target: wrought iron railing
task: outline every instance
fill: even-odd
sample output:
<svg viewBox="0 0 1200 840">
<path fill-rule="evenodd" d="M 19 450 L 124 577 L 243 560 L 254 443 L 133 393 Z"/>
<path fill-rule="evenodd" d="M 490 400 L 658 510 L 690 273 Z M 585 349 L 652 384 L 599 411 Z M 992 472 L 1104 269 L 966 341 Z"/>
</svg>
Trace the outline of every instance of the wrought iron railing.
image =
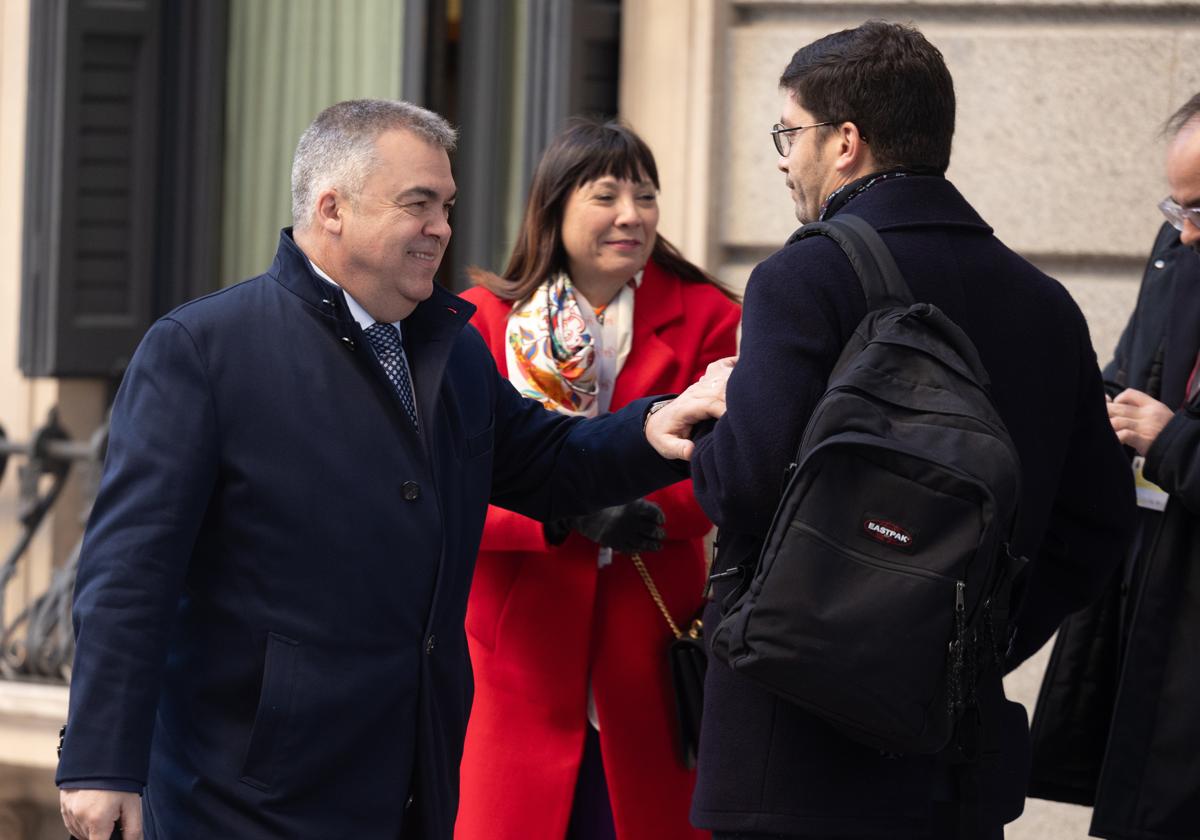
<svg viewBox="0 0 1200 840">
<path fill-rule="evenodd" d="M 0 482 L 4 477 L 10 455 L 24 458 L 18 469 L 18 518 L 22 531 L 0 567 L 0 678 L 62 682 L 68 682 L 74 649 L 71 605 L 81 542 L 77 542 L 62 565 L 55 569 L 45 592 L 30 599 L 8 623 L 4 622 L 7 589 L 21 563 L 27 562 L 30 544 L 58 500 L 73 468 L 84 473 L 84 501 L 80 514 L 85 519 L 94 498 L 107 441 L 107 422 L 86 441 L 72 440 L 60 424 L 56 409 L 51 409 L 45 422 L 26 443 L 10 442 L 0 426 Z"/>
</svg>

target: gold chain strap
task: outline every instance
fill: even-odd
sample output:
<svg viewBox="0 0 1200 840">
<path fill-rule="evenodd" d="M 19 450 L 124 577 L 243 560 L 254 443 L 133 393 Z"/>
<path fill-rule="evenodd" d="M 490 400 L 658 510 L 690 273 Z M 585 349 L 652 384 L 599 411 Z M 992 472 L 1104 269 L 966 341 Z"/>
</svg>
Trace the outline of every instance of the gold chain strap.
<svg viewBox="0 0 1200 840">
<path fill-rule="evenodd" d="M 675 638 L 679 639 L 684 636 L 670 614 L 639 553 L 632 553 L 631 559 L 655 603 L 662 614 Z"/>
</svg>

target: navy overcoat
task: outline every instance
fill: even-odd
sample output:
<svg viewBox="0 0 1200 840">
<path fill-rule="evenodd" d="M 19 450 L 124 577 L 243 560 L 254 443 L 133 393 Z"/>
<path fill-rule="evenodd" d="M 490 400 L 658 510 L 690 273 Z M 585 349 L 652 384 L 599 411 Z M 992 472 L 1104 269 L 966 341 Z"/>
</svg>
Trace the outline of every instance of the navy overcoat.
<svg viewBox="0 0 1200 840">
<path fill-rule="evenodd" d="M 497 370 L 479 334 L 468 323 L 472 305 L 438 288 L 402 324 L 421 418 L 417 435 L 338 290 L 316 277 L 286 230 L 268 273 L 182 306 L 151 327 L 131 363 L 116 400 L 104 477 L 85 537 L 74 603 L 77 643 L 66 738 L 57 778 L 59 786 L 142 791 L 147 839 L 228 838 L 247 840 L 450 838 L 457 805 L 458 764 L 473 689 L 463 627 L 470 578 L 489 500 L 536 518 L 554 517 L 629 500 L 680 478 L 679 469 L 652 452 L 641 431 L 647 399 L 601 420 L 571 421 L 520 397 Z"/>
<path fill-rule="evenodd" d="M 1134 510 L 1127 463 L 1107 420 L 1100 375 L 1084 319 L 1065 289 L 1004 246 L 950 182 L 938 176 L 910 176 L 879 182 L 847 203 L 843 212 L 860 215 L 879 231 L 918 300 L 936 304 L 971 337 L 992 380 L 992 396 L 1020 454 L 1023 492 L 1014 540 L 1016 550 L 1033 560 L 1019 617 L 1014 662 L 1039 648 L 1065 615 L 1094 598 L 1119 562 Z M 836 244 L 821 236 L 786 245 L 756 268 L 746 286 L 740 359 L 728 383 L 727 413 L 697 446 L 691 467 L 697 500 L 720 528 L 717 571 L 755 563 L 802 434 L 840 352 L 866 311 L 865 297 L 849 263 Z M 758 687 L 714 659 L 708 669 L 693 820 L 700 826 L 727 832 L 756 831 L 818 837 L 924 838 L 956 794 L 930 757 L 890 757 L 846 739 L 821 720 Z M 1028 767 L 1028 730 L 1022 707 L 1003 700 L 996 680 L 993 693 L 980 699 L 986 719 L 981 799 L 988 821 L 997 826 L 1020 813 Z M 704 625 L 714 627 L 735 583 L 718 583 Z"/>
</svg>

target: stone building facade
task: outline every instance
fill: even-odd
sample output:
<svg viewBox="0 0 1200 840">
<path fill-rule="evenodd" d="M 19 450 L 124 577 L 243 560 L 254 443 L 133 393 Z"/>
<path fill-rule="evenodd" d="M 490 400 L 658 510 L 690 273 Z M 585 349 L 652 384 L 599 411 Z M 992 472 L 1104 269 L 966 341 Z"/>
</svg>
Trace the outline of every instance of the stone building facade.
<svg viewBox="0 0 1200 840">
<path fill-rule="evenodd" d="M 779 74 L 795 49 L 821 35 L 876 17 L 915 23 L 943 51 L 956 83 L 959 119 L 950 176 L 1006 242 L 1066 285 L 1086 314 L 1101 361 L 1106 361 L 1134 302 L 1145 255 L 1161 219 L 1154 205 L 1166 192 L 1160 127 L 1167 116 L 1200 86 L 1200 0 L 683 0 L 622 0 L 620 8 L 619 108 L 621 116 L 645 137 L 657 156 L 662 184 L 660 229 L 689 255 L 736 289 L 743 286 L 754 264 L 780 246 L 796 225 L 767 131 L 780 116 Z M 63 425 L 81 437 L 103 419 L 108 387 L 94 378 L 26 378 L 18 365 L 26 152 L 30 0 L 0 0 L 0 192 L 7 197 L 0 211 L 0 418 L 9 439 L 28 439 L 51 406 L 58 406 Z M 0 680 L 0 840 L 36 840 L 62 836 L 52 781 L 55 736 L 66 709 L 65 687 Z M 46 586 L 79 535 L 79 487 L 70 488 L 6 589 L 5 620 Z M 1009 830 L 1012 838 L 1084 837 L 1087 811 L 1032 802 L 1026 815 Z M 0 480 L 0 553 L 18 538 L 15 462 Z M 1010 693 L 1032 704 L 1042 663 L 1036 659 L 1010 679 Z M 506 0 L 536 16 L 554 7 L 540 0 Z"/>
</svg>

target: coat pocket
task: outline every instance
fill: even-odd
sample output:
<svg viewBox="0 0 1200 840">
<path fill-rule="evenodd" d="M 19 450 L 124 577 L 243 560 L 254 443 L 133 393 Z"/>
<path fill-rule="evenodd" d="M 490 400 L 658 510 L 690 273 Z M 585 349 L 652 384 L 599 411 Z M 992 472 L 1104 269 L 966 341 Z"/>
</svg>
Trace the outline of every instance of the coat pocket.
<svg viewBox="0 0 1200 840">
<path fill-rule="evenodd" d="M 242 769 L 241 781 L 258 789 L 267 790 L 277 782 L 278 770 L 284 757 L 284 748 L 294 696 L 294 686 L 299 642 L 272 632 L 268 636 L 260 697 Z"/>
<path fill-rule="evenodd" d="M 1018 818 L 1023 812 L 1031 762 L 1031 746 L 1027 713 L 1024 705 L 1002 698 L 994 720 L 990 725 L 992 743 L 985 742 L 978 779 L 981 796 L 981 809 L 990 824 L 1008 823 Z"/>
<path fill-rule="evenodd" d="M 494 433 L 494 422 L 488 425 L 483 431 L 470 435 L 466 441 L 466 458 L 471 459 L 478 457 L 491 451 L 493 447 Z"/>
</svg>

